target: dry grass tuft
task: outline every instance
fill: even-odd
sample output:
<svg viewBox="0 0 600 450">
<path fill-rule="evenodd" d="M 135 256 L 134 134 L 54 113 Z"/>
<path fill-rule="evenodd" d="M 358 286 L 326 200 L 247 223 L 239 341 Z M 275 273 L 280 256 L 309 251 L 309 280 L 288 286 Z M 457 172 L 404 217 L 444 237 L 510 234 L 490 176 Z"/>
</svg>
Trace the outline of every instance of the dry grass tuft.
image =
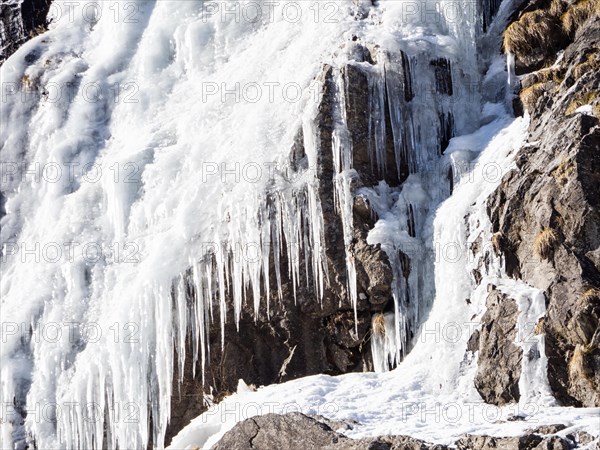
<svg viewBox="0 0 600 450">
<path fill-rule="evenodd" d="M 587 73 L 596 73 L 600 72 L 600 53 L 593 53 L 588 55 L 587 59 L 583 62 L 574 67 L 572 74 L 576 81 L 577 80 Z"/>
<path fill-rule="evenodd" d="M 568 364 L 569 371 L 569 375 L 572 380 L 586 379 L 590 380 L 593 376 L 593 372 L 590 369 L 586 363 L 586 358 L 590 351 L 589 346 L 584 346 L 577 344 L 572 356 Z"/>
<path fill-rule="evenodd" d="M 524 108 L 531 113 L 534 109 L 539 99 L 544 93 L 548 91 L 546 82 L 539 82 L 529 87 L 522 90 L 519 95 Z"/>
<path fill-rule="evenodd" d="M 572 174 L 575 169 L 575 165 L 572 159 L 565 157 L 561 161 L 557 168 L 553 171 L 553 175 L 558 182 L 564 185 L 568 181 Z"/>
<path fill-rule="evenodd" d="M 373 316 L 372 321 L 372 326 L 373 334 L 379 336 L 384 336 L 385 334 L 385 319 L 383 314 L 379 313 L 378 313 Z"/>
<path fill-rule="evenodd" d="M 491 240 L 492 245 L 496 256 L 499 256 L 502 252 L 503 236 L 502 232 L 497 232 L 492 235 Z"/>
<path fill-rule="evenodd" d="M 591 289 L 586 290 L 583 294 L 581 298 L 584 303 L 584 304 L 591 303 L 600 303 L 600 289 L 595 288 L 591 288 Z"/>
<path fill-rule="evenodd" d="M 552 1 L 549 8 L 549 13 L 555 17 L 559 17 L 563 14 L 567 7 L 566 2 L 562 0 L 552 0 Z"/>
<path fill-rule="evenodd" d="M 524 89 L 531 87 L 536 84 L 541 83 L 545 83 L 549 85 L 549 87 L 553 88 L 561 84 L 564 79 L 565 75 L 565 69 L 563 68 L 549 67 L 551 68 L 544 68 L 537 71 L 529 74 L 521 80 L 521 88 Z"/>
<path fill-rule="evenodd" d="M 536 335 L 540 335 L 545 333 L 545 321 L 544 317 L 543 317 L 539 319 L 534 329 L 534 334 Z"/>
<path fill-rule="evenodd" d="M 544 83 L 553 82 L 559 84 L 563 81 L 564 77 L 564 69 L 548 68 L 547 69 L 543 69 L 537 72 L 536 74 L 538 82 Z"/>
<path fill-rule="evenodd" d="M 590 18 L 596 16 L 600 16 L 600 2 L 597 0 L 580 0 L 569 7 L 561 18 L 563 29 L 570 35 L 574 34 L 580 26 Z"/>
<path fill-rule="evenodd" d="M 596 117 L 600 118 L 600 101 L 598 101 L 598 91 L 589 91 L 587 92 L 578 94 L 578 96 L 570 103 L 565 112 L 566 116 L 575 113 L 576 109 L 582 106 L 587 105 L 592 105 L 592 112 Z M 597 103 L 594 105 L 592 104 Z"/>
<path fill-rule="evenodd" d="M 21 78 L 21 85 L 23 90 L 28 90 L 26 91 L 32 90 L 36 87 L 36 83 L 34 79 L 25 73 Z"/>
<path fill-rule="evenodd" d="M 548 260 L 552 258 L 554 251 L 554 249 L 558 241 L 558 237 L 552 228 L 545 227 L 543 231 L 538 234 L 534 241 L 534 252 L 539 258 Z"/>
<path fill-rule="evenodd" d="M 33 38 L 46 32 L 47 30 L 48 32 L 48 27 L 45 25 L 38 25 L 37 27 L 30 31 L 29 36 L 31 38 Z"/>
<path fill-rule="evenodd" d="M 562 30 L 558 19 L 547 10 L 538 9 L 524 14 L 516 21 L 507 27 L 504 33 L 503 40 L 503 44 L 505 51 L 513 53 L 519 59 L 540 50 L 545 52 L 550 51 L 554 44 L 553 39 Z"/>
</svg>

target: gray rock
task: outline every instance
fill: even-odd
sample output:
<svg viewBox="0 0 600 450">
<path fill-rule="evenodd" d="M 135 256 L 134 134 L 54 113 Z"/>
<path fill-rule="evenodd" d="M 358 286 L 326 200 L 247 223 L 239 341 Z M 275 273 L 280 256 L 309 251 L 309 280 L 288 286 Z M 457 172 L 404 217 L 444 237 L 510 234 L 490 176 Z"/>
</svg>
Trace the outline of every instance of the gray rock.
<svg viewBox="0 0 600 450">
<path fill-rule="evenodd" d="M 211 450 L 244 450 L 248 449 L 267 450 L 275 449 L 282 450 L 417 450 L 446 450 L 447 446 L 435 445 L 407 436 L 387 436 L 354 440 L 336 432 L 320 418 L 307 416 L 300 413 L 290 413 L 285 415 L 269 414 L 251 418 L 236 424 Z"/>
<path fill-rule="evenodd" d="M 474 382 L 479 393 L 486 402 L 498 405 L 519 401 L 519 389 L 518 384 L 521 372 L 522 356 L 522 349 L 515 344 L 517 330 L 516 323 L 519 312 L 515 301 L 497 290 L 493 290 L 488 296 L 486 304 L 487 309 L 482 319 L 481 330 L 476 332 L 478 356 L 477 370 Z M 474 348 L 475 343 L 470 340 L 469 345 Z"/>
<path fill-rule="evenodd" d="M 552 424 L 550 425 L 546 425 L 538 427 L 532 430 L 528 430 L 527 432 L 529 433 L 533 433 L 543 435 L 550 435 L 555 434 L 564 429 L 567 428 L 566 425 L 562 424 Z"/>
<path fill-rule="evenodd" d="M 600 206 L 600 129 L 598 117 L 573 112 L 577 105 L 590 101 L 599 111 L 600 99 L 588 94 L 600 89 L 600 73 L 585 61 L 600 57 L 600 23 L 588 20 L 565 49 L 559 72 L 566 74 L 554 92 L 548 92 L 539 98 L 531 114 L 528 143 L 517 156 L 517 168 L 505 176 L 500 186 L 488 200 L 488 213 L 493 223 L 493 231 L 503 238 L 497 240 L 505 260 L 507 273 L 544 291 L 547 304 L 547 313 L 540 331 L 544 331 L 550 385 L 556 398 L 564 405 L 583 406 L 600 406 L 600 349 L 595 340 L 600 340 L 600 296 L 595 294 L 600 287 Z"/>
<path fill-rule="evenodd" d="M 282 450 L 319 450 L 333 444 L 337 444 L 343 437 L 323 423 L 300 413 L 291 413 L 286 415 L 270 414 L 247 419 L 235 425 L 233 429 L 226 433 L 223 437 L 212 449 L 216 450 L 277 449 Z"/>
<path fill-rule="evenodd" d="M 455 444 L 458 450 L 559 450 L 567 450 L 574 447 L 567 440 L 558 436 L 543 437 L 536 434 L 525 434 L 525 435 L 513 437 L 497 437 L 473 435 L 467 435 L 458 440 Z"/>
</svg>

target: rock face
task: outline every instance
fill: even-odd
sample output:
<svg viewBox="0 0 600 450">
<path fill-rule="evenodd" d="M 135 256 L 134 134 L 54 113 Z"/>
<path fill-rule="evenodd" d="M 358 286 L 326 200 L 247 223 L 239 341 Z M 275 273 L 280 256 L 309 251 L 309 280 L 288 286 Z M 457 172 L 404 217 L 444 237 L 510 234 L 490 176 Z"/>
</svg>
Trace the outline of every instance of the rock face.
<svg viewBox="0 0 600 450">
<path fill-rule="evenodd" d="M 545 339 L 549 381 L 555 396 L 563 405 L 600 406 L 600 190 L 600 152 L 599 99 L 600 73 L 597 69 L 600 59 L 600 23 L 590 18 L 579 27 L 556 67 L 524 76 L 521 97 L 531 116 L 528 142 L 517 157 L 517 169 L 506 175 L 498 189 L 489 199 L 488 212 L 505 258 L 507 273 L 544 291 L 548 310 L 541 331 L 545 332 Z M 576 112 L 578 106 L 589 104 L 589 113 Z M 483 383 L 491 390 L 497 381 L 491 378 Z M 543 71 L 554 71 L 551 77 Z"/>
<path fill-rule="evenodd" d="M 0 3 L 0 45 L 1 49 L 0 62 L 1 63 L 17 50 L 19 46 L 27 40 L 31 34 L 46 28 L 48 24 L 46 19 L 52 0 L 9 0 Z"/>
<path fill-rule="evenodd" d="M 239 423 L 229 432 L 224 436 L 214 448 L 215 450 L 273 448 L 282 449 L 289 449 L 302 448 L 308 450 L 318 450 L 339 443 L 341 436 L 324 423 L 299 413 L 292 413 L 288 415 L 269 414 L 248 419 Z"/>
<path fill-rule="evenodd" d="M 472 351 L 479 350 L 477 373 L 474 380 L 475 386 L 482 397 L 487 403 L 502 405 L 520 400 L 518 384 L 521 372 L 522 354 L 522 349 L 515 344 L 517 333 L 516 325 L 519 312 L 515 301 L 497 290 L 492 290 L 489 295 L 486 304 L 487 309 L 481 321 L 481 329 L 475 336 L 476 342 L 472 342 L 470 346 Z"/>
<path fill-rule="evenodd" d="M 276 448 L 280 450 L 431 450 L 445 450 L 451 447 L 428 443 L 412 437 L 398 435 L 359 439 L 351 439 L 333 429 L 348 428 L 347 424 L 328 421 L 321 417 L 311 417 L 296 412 L 283 415 L 269 414 L 248 419 L 239 423 L 226 433 L 220 441 L 214 446 L 212 450 L 264 450 Z M 565 450 L 576 448 L 587 444 L 589 436 L 573 436 L 561 437 L 554 434 L 565 428 L 563 424 L 538 428 L 518 437 L 495 437 L 475 435 L 466 435 L 454 443 L 454 447 L 460 450 Z"/>
<path fill-rule="evenodd" d="M 462 438 L 456 442 L 456 448 L 460 450 L 486 450 L 490 449 L 505 450 L 567 450 L 575 447 L 572 442 L 558 436 L 543 437 L 537 434 L 527 434 L 527 435 L 515 437 L 496 437 L 469 435 Z"/>
</svg>

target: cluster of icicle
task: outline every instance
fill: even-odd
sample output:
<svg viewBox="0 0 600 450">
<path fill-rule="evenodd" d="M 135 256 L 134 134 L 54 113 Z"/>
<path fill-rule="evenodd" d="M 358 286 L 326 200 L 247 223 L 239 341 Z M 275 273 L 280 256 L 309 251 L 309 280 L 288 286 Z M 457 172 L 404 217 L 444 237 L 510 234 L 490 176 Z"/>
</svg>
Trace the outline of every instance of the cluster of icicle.
<svg viewBox="0 0 600 450">
<path fill-rule="evenodd" d="M 122 160 L 135 159 L 143 173 L 137 184 L 85 183 L 46 185 L 11 180 L 2 243 L 19 234 L 23 239 L 62 242 L 76 237 L 123 243 L 134 239 L 145 259 L 135 266 L 101 261 L 91 266 L 82 260 L 62 264 L 19 262 L 19 254 L 2 263 L 3 292 L 9 300 L 9 320 L 27 324 L 25 333 L 10 335 L 2 350 L 2 405 L 17 403 L 19 408 L 3 413 L 2 440 L 24 447 L 28 433 L 40 448 L 143 448 L 163 445 L 170 413 L 175 361 L 182 381 L 187 339 L 191 338 L 193 363 L 204 374 L 210 356 L 209 327 L 219 320 L 223 345 L 228 313 L 238 324 L 244 304 L 252 302 L 255 314 L 283 295 L 281 271 L 286 270 L 293 293 L 305 282 L 318 302 L 328 283 L 323 219 L 317 187 L 318 130 L 315 121 L 318 103 L 303 102 L 303 107 L 264 105 L 264 123 L 282 116 L 286 121 L 273 136 L 254 136 L 252 106 L 209 101 L 199 109 L 206 117 L 185 113 L 173 120 L 170 115 L 198 105 L 190 101 L 206 69 L 235 79 L 247 69 L 268 78 L 254 62 L 284 31 L 290 33 L 281 45 L 300 45 L 288 50 L 292 60 L 276 61 L 281 52 L 271 48 L 272 70 L 284 71 L 301 54 L 298 70 L 306 83 L 319 72 L 325 52 L 349 30 L 342 20 L 326 35 L 322 23 L 303 23 L 301 27 L 280 21 L 263 31 L 258 24 L 214 23 L 199 16 L 195 2 L 139 2 L 139 24 L 128 26 L 100 18 L 91 25 L 63 27 L 23 48 L 3 70 L 18 82 L 22 75 L 45 82 L 73 78 L 83 86 L 95 80 L 126 81 L 123 66 L 143 80 L 139 105 L 72 103 L 14 102 L 1 111 L 10 132 L 3 140 L 3 161 L 25 155 L 33 161 L 99 161 L 105 169 L 120 158 L 122 149 L 135 149 Z M 388 252 L 394 273 L 392 341 L 374 357 L 396 364 L 408 350 L 412 328 L 419 323 L 422 308 L 433 298 L 430 254 L 411 255 L 410 264 L 398 251 L 421 247 L 429 238 L 427 215 L 448 193 L 440 160 L 440 138 L 447 133 L 439 118 L 453 116 L 454 133 L 466 132 L 475 121 L 471 85 L 477 78 L 472 20 L 433 24 L 439 40 L 420 40 L 402 36 L 378 56 L 378 65 L 369 68 L 371 103 L 372 160 L 375 171 L 385 171 L 386 114 L 390 117 L 397 171 L 408 166 L 410 175 L 401 188 L 378 187 L 361 190 L 382 220 L 368 239 Z M 231 142 L 238 152 L 249 135 L 268 150 L 278 137 L 277 157 L 286 161 L 292 141 L 283 130 L 298 126 L 297 113 L 303 111 L 303 145 L 310 169 L 286 178 L 287 167 L 281 166 L 267 185 L 199 185 L 196 170 L 203 155 L 195 132 L 201 124 L 207 147 L 217 154 Z M 346 121 L 344 80 L 338 69 L 333 143 L 335 203 L 343 225 L 349 300 L 355 310 L 358 296 L 352 247 L 353 178 L 352 145 Z M 105 335 L 97 342 L 87 341 L 81 328 L 57 341 L 39 338 L 40 331 L 51 322 L 100 323 Z M 430 60 L 444 57 L 460 68 L 461 78 L 451 80 L 462 95 L 457 100 L 436 91 L 436 74 Z M 406 101 L 403 80 L 407 71 L 408 66 L 415 97 Z M 123 48 L 107 49 L 101 36 L 114 35 Z M 243 119 L 251 125 L 242 133 L 226 121 Z M 389 23 L 400 7 L 389 1 L 386 19 Z M 28 52 L 47 58 L 27 67 Z M 35 289 L 23 302 L 23 286 Z M 239 250 L 255 249 L 257 253 L 240 257 Z M 374 41 L 381 37 L 376 31 L 364 39 Z M 213 47 L 202 40 L 213 32 Z M 256 157 L 269 162 L 262 147 Z M 388 363 L 378 362 L 377 370 L 387 370 Z M 55 403 L 56 409 L 34 409 Z M 63 42 L 80 43 L 69 50 Z M 306 17 L 313 12 L 304 5 Z M 308 60 L 315 68 L 305 69 Z"/>
</svg>

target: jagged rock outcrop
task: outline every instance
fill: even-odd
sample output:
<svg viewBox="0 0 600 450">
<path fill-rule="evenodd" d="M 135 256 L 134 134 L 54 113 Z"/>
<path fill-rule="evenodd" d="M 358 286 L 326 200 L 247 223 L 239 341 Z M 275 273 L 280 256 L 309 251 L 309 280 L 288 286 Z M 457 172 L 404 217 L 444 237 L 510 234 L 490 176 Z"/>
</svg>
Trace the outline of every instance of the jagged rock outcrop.
<svg viewBox="0 0 600 450">
<path fill-rule="evenodd" d="M 546 297 L 547 311 L 538 331 L 544 332 L 549 382 L 556 398 L 564 405 L 587 406 L 600 406 L 600 191 L 600 95 L 600 22 L 593 15 L 580 23 L 556 65 L 522 77 L 521 101 L 531 116 L 528 141 L 517 157 L 517 168 L 505 176 L 500 187 L 489 199 L 488 211 L 505 260 L 508 274 L 544 291 Z M 554 53 L 549 51 L 545 55 L 546 64 L 554 62 Z"/>
<path fill-rule="evenodd" d="M 572 448 L 576 448 L 575 445 L 562 437 L 556 436 L 543 437 L 537 434 L 525 434 L 527 435 L 512 437 L 494 437 L 488 436 L 468 435 L 456 442 L 456 448 L 459 450 L 487 450 L 491 449 L 504 450 L 567 450 Z"/>
<path fill-rule="evenodd" d="M 470 350 L 479 352 L 478 362 L 476 375 L 474 380 L 475 386 L 482 397 L 487 403 L 502 405 L 519 400 L 519 388 L 518 384 L 521 373 L 521 367 L 523 355 L 522 349 L 516 345 L 518 308 L 514 300 L 494 288 L 489 294 L 486 304 L 486 311 L 481 320 L 481 329 L 476 332 L 469 343 Z"/>
<path fill-rule="evenodd" d="M 52 0 L 10 0 L 0 3 L 0 64 L 18 49 L 31 35 L 39 32 L 47 27 L 47 17 Z"/>
<path fill-rule="evenodd" d="M 269 414 L 247 419 L 237 424 L 214 446 L 212 450 L 245 450 L 249 449 L 264 450 L 275 448 L 282 450 L 364 450 L 447 450 L 448 446 L 430 443 L 408 436 L 397 435 L 358 439 L 350 439 L 336 430 L 348 429 L 348 424 L 330 421 L 321 417 L 304 415 L 300 413 L 291 413 L 283 415 Z M 563 429 L 565 425 L 551 425 L 531 430 L 522 436 L 512 437 L 495 437 L 480 435 L 466 435 L 456 441 L 453 446 L 460 450 L 568 450 L 588 444 L 595 438 L 585 433 L 569 434 L 565 438 L 555 434 Z"/>
</svg>

